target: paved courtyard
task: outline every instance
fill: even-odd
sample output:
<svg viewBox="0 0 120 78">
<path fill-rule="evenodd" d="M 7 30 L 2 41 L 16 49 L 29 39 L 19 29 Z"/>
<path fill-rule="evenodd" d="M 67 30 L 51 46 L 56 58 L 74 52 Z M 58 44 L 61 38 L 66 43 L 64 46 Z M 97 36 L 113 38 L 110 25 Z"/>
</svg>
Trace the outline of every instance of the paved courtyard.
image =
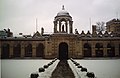
<svg viewBox="0 0 120 78">
<path fill-rule="evenodd" d="M 55 70 L 53 71 L 52 76 L 51 78 L 75 78 L 75 77 L 70 67 L 69 66 L 68 62 L 66 61 L 68 60 L 61 60 L 58 64 Z"/>
</svg>

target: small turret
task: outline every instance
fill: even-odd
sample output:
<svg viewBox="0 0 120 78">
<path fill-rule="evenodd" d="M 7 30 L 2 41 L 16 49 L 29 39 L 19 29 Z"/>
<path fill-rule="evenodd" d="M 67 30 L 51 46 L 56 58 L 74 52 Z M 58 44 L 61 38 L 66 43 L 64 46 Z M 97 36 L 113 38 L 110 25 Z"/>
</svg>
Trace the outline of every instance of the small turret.
<svg viewBox="0 0 120 78">
<path fill-rule="evenodd" d="M 96 32 L 96 25 L 92 25 L 92 34 Z"/>
<path fill-rule="evenodd" d="M 44 33 L 44 28 L 42 26 L 41 31 L 41 35 L 45 34 Z"/>
</svg>

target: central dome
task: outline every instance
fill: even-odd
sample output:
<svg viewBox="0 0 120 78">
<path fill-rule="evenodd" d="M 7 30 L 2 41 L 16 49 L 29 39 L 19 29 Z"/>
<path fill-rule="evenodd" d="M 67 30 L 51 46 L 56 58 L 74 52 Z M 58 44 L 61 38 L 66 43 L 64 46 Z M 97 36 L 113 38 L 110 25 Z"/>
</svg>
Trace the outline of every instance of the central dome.
<svg viewBox="0 0 120 78">
<path fill-rule="evenodd" d="M 62 9 L 61 11 L 57 13 L 57 16 L 70 16 L 68 12 L 65 10 L 64 6 L 63 4 Z"/>
</svg>

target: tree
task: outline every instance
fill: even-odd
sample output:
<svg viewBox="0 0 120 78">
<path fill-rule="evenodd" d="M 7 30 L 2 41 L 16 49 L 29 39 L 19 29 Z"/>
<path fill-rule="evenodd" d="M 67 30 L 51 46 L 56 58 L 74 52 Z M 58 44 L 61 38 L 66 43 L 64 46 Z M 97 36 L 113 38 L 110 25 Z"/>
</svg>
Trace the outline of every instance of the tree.
<svg viewBox="0 0 120 78">
<path fill-rule="evenodd" d="M 105 22 L 101 21 L 103 22 L 96 22 L 96 31 L 98 32 L 102 31 L 101 32 L 106 30 L 105 26 Z"/>
</svg>

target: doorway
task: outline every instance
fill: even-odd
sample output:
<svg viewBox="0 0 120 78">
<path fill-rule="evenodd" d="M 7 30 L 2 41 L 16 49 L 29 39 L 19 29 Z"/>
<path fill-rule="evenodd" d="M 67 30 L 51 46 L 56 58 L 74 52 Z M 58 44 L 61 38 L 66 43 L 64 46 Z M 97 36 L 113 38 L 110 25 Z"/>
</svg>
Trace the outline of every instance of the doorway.
<svg viewBox="0 0 120 78">
<path fill-rule="evenodd" d="M 62 60 L 67 60 L 68 58 L 68 44 L 64 42 L 63 42 L 59 44 L 59 59 Z"/>
</svg>

